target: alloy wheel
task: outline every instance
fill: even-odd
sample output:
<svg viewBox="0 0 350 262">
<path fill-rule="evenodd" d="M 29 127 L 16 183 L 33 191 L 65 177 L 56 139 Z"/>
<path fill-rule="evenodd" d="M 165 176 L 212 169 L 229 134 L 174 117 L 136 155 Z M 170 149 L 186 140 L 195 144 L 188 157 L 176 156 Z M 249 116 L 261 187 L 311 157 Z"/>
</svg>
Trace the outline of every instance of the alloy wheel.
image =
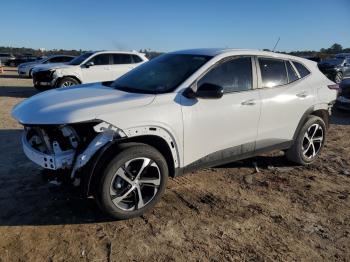
<svg viewBox="0 0 350 262">
<path fill-rule="evenodd" d="M 61 87 L 67 87 L 75 85 L 75 83 L 71 81 L 66 81 L 62 83 Z"/>
<path fill-rule="evenodd" d="M 316 123 L 316 124 L 311 125 L 307 130 L 303 138 L 302 145 L 302 152 L 304 157 L 310 160 L 316 157 L 318 153 L 319 153 L 324 141 L 324 131 L 321 125 L 320 125 Z"/>
<path fill-rule="evenodd" d="M 110 187 L 110 196 L 114 205 L 125 211 L 131 211 L 140 209 L 147 205 L 156 195 L 161 182 L 161 177 L 160 170 L 157 164 L 152 159 L 141 157 L 143 158 L 135 158 L 126 162 L 120 167 L 118 169 L 114 175 Z"/>
<path fill-rule="evenodd" d="M 335 77 L 335 80 L 334 80 L 338 85 L 342 80 L 342 74 L 341 73 L 337 73 Z"/>
</svg>

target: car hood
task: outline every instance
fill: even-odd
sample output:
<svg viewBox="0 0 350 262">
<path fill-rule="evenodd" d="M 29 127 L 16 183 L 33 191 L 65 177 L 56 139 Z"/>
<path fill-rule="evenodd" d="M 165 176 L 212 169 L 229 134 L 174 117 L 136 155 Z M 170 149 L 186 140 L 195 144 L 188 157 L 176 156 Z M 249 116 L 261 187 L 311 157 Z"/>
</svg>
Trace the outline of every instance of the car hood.
<svg viewBox="0 0 350 262">
<path fill-rule="evenodd" d="M 65 64 L 63 63 L 49 63 L 47 64 L 43 64 L 45 65 L 40 64 L 39 66 L 39 64 L 34 66 L 33 69 L 35 71 L 40 71 L 52 69 L 55 69 Z"/>
<path fill-rule="evenodd" d="M 25 67 L 32 66 L 38 64 L 38 62 L 36 61 L 34 62 L 30 62 L 22 63 L 18 66 L 21 67 Z"/>
<path fill-rule="evenodd" d="M 33 125 L 56 124 L 62 124 L 82 122 L 97 119 L 101 114 L 113 112 L 117 117 L 118 111 L 124 110 L 128 110 L 132 108 L 145 106 L 153 101 L 155 95 L 151 94 L 144 94 L 130 93 L 118 90 L 105 86 L 100 83 L 95 83 L 65 88 L 60 88 L 44 92 L 27 99 L 16 106 L 12 111 L 12 116 L 22 124 Z"/>
</svg>

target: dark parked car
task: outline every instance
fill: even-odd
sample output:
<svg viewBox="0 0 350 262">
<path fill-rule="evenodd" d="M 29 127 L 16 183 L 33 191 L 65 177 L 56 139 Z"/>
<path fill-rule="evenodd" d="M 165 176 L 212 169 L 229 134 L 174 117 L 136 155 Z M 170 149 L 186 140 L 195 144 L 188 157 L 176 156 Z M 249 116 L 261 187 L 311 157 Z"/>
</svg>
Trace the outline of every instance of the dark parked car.
<svg viewBox="0 0 350 262">
<path fill-rule="evenodd" d="M 24 63 L 31 62 L 41 59 L 42 59 L 42 57 L 28 56 L 21 56 L 19 57 L 15 58 L 17 59 L 10 60 L 5 63 L 5 65 L 10 66 L 16 67 L 20 64 Z"/>
<path fill-rule="evenodd" d="M 6 53 L 0 53 L 0 61 L 2 65 L 6 64 L 7 62 L 15 59 L 15 58 L 12 54 Z"/>
<path fill-rule="evenodd" d="M 335 106 L 339 109 L 346 110 L 350 110 L 350 79 L 344 79 L 340 84 L 340 88 Z"/>
<path fill-rule="evenodd" d="M 336 58 L 349 58 L 350 57 L 350 53 L 338 53 L 340 54 L 336 54 L 335 57 Z"/>
<path fill-rule="evenodd" d="M 338 56 L 338 57 L 325 60 L 317 64 L 319 68 L 322 73 L 323 73 L 330 79 L 338 84 L 342 81 L 344 77 L 350 77 L 350 57 L 342 56 Z"/>
</svg>

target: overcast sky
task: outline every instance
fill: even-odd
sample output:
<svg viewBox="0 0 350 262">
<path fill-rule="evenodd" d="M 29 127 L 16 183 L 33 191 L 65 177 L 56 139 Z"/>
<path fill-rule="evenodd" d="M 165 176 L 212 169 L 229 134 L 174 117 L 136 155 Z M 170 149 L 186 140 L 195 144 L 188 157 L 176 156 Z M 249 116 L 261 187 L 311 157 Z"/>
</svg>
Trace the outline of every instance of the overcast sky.
<svg viewBox="0 0 350 262">
<path fill-rule="evenodd" d="M 303 50 L 318 50 L 323 47 L 328 47 L 336 42 L 346 47 L 350 47 L 350 0 L 242 0 L 238 1 L 228 0 L 217 1 L 213 0 L 136 1 L 132 0 L 125 1 L 85 0 L 57 0 L 53 1 L 43 0 L 11 0 L 1 2 L 0 46 L 29 47 L 34 48 L 100 50 L 104 49 L 137 50 L 144 48 L 161 51 L 167 51 L 190 48 L 205 47 L 228 47 L 261 49 L 266 48 L 272 49 L 277 39 L 282 37 L 276 50 L 280 51 Z"/>
</svg>

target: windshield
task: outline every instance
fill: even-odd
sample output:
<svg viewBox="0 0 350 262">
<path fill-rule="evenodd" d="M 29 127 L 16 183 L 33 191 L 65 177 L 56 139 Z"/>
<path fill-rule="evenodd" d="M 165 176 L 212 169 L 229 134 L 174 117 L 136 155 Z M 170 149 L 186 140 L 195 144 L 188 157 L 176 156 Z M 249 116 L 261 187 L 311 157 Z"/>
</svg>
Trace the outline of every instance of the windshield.
<svg viewBox="0 0 350 262">
<path fill-rule="evenodd" d="M 336 59 L 331 59 L 325 60 L 321 63 L 323 64 L 338 65 L 342 64 L 343 60 L 344 59 L 340 59 L 334 58 Z"/>
<path fill-rule="evenodd" d="M 70 61 L 71 62 L 67 64 L 71 65 L 79 65 L 90 56 L 94 53 L 92 52 L 88 52 L 86 53 L 85 53 L 77 57 Z"/>
<path fill-rule="evenodd" d="M 111 86 L 117 89 L 129 92 L 144 93 L 164 93 L 172 91 L 183 82 L 204 64 L 211 58 L 210 56 L 198 55 L 176 54 L 165 54 L 143 64 L 114 81 Z"/>
</svg>

